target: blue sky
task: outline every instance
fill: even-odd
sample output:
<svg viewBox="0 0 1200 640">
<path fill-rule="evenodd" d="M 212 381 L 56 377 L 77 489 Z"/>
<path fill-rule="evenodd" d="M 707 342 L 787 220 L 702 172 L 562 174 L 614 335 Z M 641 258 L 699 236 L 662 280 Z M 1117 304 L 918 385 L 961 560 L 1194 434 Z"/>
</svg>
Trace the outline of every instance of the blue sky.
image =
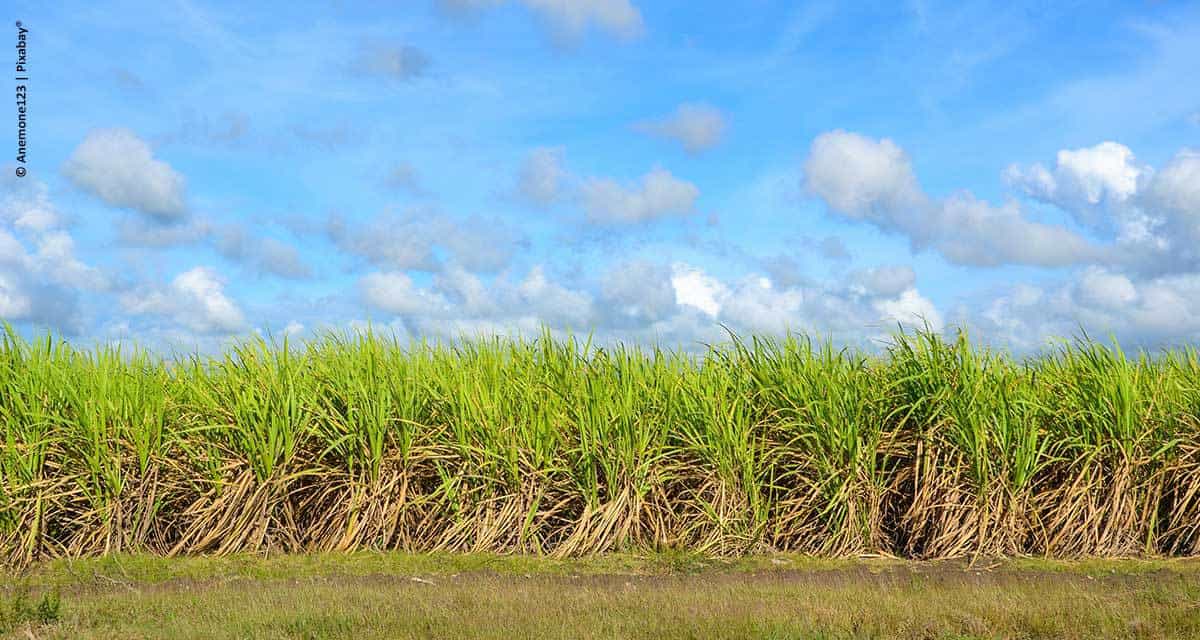
<svg viewBox="0 0 1200 640">
<path fill-rule="evenodd" d="M 802 332 L 868 345 L 898 325 L 968 328 L 977 339 L 1023 351 L 1082 329 L 1145 347 L 1195 342 L 1200 334 L 1200 128 L 1200 6 L 1171 2 L 1010 3 L 654 2 L 647 0 L 431 0 L 427 2 L 211 3 L 169 1 L 150 3 L 17 3 L 10 13 L 27 27 L 31 68 L 28 175 L 17 179 L 11 159 L 0 176 L 0 317 L 31 335 L 50 329 L 82 342 L 135 341 L 160 348 L 207 349 L 256 331 L 299 335 L 372 323 L 407 337 L 531 333 L 543 325 L 618 340 L 686 346 L 721 338 L 722 324 L 742 333 Z"/>
</svg>

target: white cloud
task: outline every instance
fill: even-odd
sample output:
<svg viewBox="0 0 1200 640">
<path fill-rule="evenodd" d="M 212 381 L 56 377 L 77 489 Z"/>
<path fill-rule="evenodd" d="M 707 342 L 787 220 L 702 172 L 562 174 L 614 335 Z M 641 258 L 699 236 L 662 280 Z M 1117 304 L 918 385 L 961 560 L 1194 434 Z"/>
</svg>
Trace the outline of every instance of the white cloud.
<svg viewBox="0 0 1200 640">
<path fill-rule="evenodd" d="M 36 232 L 45 231 L 62 224 L 62 218 L 50 199 L 48 189 L 45 183 L 31 178 L 24 180 L 9 176 L 5 176 L 3 185 L 7 193 L 0 205 L 0 222 L 6 222 L 18 230 L 27 230 Z"/>
<path fill-rule="evenodd" d="M 591 296 L 584 292 L 567 288 L 550 279 L 541 265 L 533 267 L 522 280 L 515 282 L 498 275 L 490 284 L 486 284 L 474 275 L 454 265 L 435 276 L 432 288 L 421 287 L 406 274 L 398 272 L 377 272 L 366 275 L 360 281 L 360 288 L 364 301 L 370 307 L 403 317 L 407 327 L 423 334 L 456 337 L 456 333 L 491 333 L 484 327 L 491 327 L 497 331 L 504 327 L 521 326 L 535 330 L 543 324 L 559 328 L 589 329 L 593 324 L 594 309 Z"/>
<path fill-rule="evenodd" d="M 847 277 L 846 281 L 821 284 L 807 282 L 786 287 L 761 274 L 751 273 L 725 281 L 692 264 L 677 262 L 669 266 L 639 258 L 615 263 L 595 284 L 597 293 L 551 277 L 550 269 L 537 264 L 518 278 L 508 272 L 486 279 L 450 263 L 424 286 L 408 274 L 396 271 L 374 272 L 359 279 L 360 297 L 367 307 L 395 317 L 381 319 L 401 328 L 405 335 L 457 338 L 463 335 L 531 335 L 548 326 L 557 336 L 568 330 L 587 330 L 600 344 L 618 340 L 666 343 L 689 347 L 725 340 L 725 326 L 744 336 L 751 333 L 779 335 L 789 331 L 829 337 L 849 344 L 868 345 L 868 340 L 895 329 L 897 322 L 911 328 L 927 322 L 936 331 L 946 325 L 938 308 L 917 290 L 908 266 L 888 267 Z M 861 281 L 873 277 L 884 283 L 868 288 Z"/>
<path fill-rule="evenodd" d="M 1200 152 L 1183 148 L 1158 170 L 1135 161 L 1132 151 L 1120 144 L 1107 142 L 1090 148 L 1059 152 L 1057 166 L 1051 171 L 1036 165 L 1030 168 L 1010 167 L 1006 173 L 1009 183 L 1031 197 L 1063 209 L 1092 230 L 1112 237 L 1102 254 L 1094 256 L 1093 263 L 1131 269 L 1147 274 L 1188 273 L 1200 269 L 1200 171 Z"/>
<path fill-rule="evenodd" d="M 1106 197 L 1125 200 L 1135 192 L 1142 170 L 1134 164 L 1134 155 L 1128 147 L 1114 142 L 1103 142 L 1091 148 L 1059 151 L 1057 159 L 1059 175 L 1073 184 L 1059 186 L 1078 192 L 1088 203 L 1096 204 Z"/>
<path fill-rule="evenodd" d="M 1147 186 L 1144 196 L 1150 205 L 1180 215 L 1200 218 L 1200 151 L 1185 149 L 1179 152 L 1159 171 L 1155 173 Z"/>
<path fill-rule="evenodd" d="M 1020 283 L 997 295 L 988 295 L 990 301 L 977 312 L 968 312 L 965 320 L 983 329 L 977 333 L 991 342 L 1003 344 L 1018 349 L 1032 349 L 1046 346 L 1049 340 L 1078 335 L 1082 328 L 1095 338 L 1106 339 L 1111 334 L 1128 347 L 1153 347 L 1171 344 L 1193 343 L 1200 339 L 1200 274 L 1192 273 L 1142 277 L 1101 267 L 1089 267 L 1054 284 L 1042 288 Z"/>
<path fill-rule="evenodd" d="M 1083 237 L 1063 227 L 1029 221 L 1018 203 L 1009 202 L 997 207 L 977 199 L 968 192 L 962 192 L 940 201 L 931 198 L 921 190 L 906 154 L 891 139 L 874 140 L 841 130 L 818 135 L 803 166 L 807 190 L 824 200 L 832 211 L 847 218 L 868 221 L 881 229 L 906 235 L 915 249 L 933 248 L 955 263 L 973 265 L 1029 264 L 1043 266 L 1060 266 L 1087 262 L 1100 258 L 1102 250 Z"/>
<path fill-rule="evenodd" d="M 646 133 L 675 140 L 681 144 L 686 151 L 695 154 L 711 149 L 720 143 L 728 126 L 725 116 L 722 111 L 711 105 L 703 103 L 685 103 L 678 106 L 674 113 L 662 119 L 638 123 L 635 128 Z"/>
<path fill-rule="evenodd" d="M 1131 280 L 1125 275 L 1110 272 L 1105 269 L 1097 267 L 1089 267 L 1082 273 L 1076 286 L 1076 292 L 1081 302 L 1087 305 L 1110 310 L 1120 310 L 1135 302 L 1138 296 L 1137 289 Z"/>
<path fill-rule="evenodd" d="M 417 286 L 408 275 L 398 272 L 374 272 L 361 277 L 360 286 L 364 299 L 369 306 L 391 313 L 399 315 L 421 314 L 428 315 L 441 315 L 449 306 L 443 297 Z"/>
<path fill-rule="evenodd" d="M 916 222 L 910 219 L 917 217 L 927 201 L 917 182 L 909 158 L 890 138 L 876 141 L 854 133 L 838 130 L 819 135 L 813 142 L 803 167 L 806 189 L 820 197 L 833 209 L 850 218 L 868 220 L 885 228 L 898 229 L 915 226 Z"/>
<path fill-rule="evenodd" d="M 67 232 L 56 228 L 62 221 L 49 197 L 44 183 L 33 181 L 27 185 L 10 178 L 2 183 L 8 193 L 0 204 L 0 265 L 36 273 L 61 283 L 100 288 L 103 280 L 97 271 L 80 263 L 74 256 L 74 241 Z M 37 251 L 30 253 L 18 235 L 32 242 Z M 11 226 L 12 232 L 7 230 L 5 226 Z"/>
<path fill-rule="evenodd" d="M 942 315 L 931 301 L 920 294 L 907 274 L 908 266 L 888 267 L 852 275 L 845 285 L 808 283 L 782 287 L 770 278 L 750 273 L 729 285 L 693 266 L 677 262 L 673 267 L 673 282 L 679 306 L 695 309 L 738 332 L 778 335 L 788 331 L 833 336 L 848 341 L 860 341 L 879 332 L 888 333 L 898 323 L 910 328 L 922 327 L 926 321 L 932 330 L 941 331 L 945 325 Z M 864 287 L 863 280 L 880 279 L 876 287 Z"/>
<path fill-rule="evenodd" d="M 1178 249 L 1181 241 L 1188 244 L 1186 251 L 1193 252 L 1192 246 L 1200 242 L 1200 152 L 1188 149 L 1179 152 L 1148 180 L 1138 200 L 1145 210 L 1156 216 L 1166 228 L 1165 242 L 1175 244 Z"/>
<path fill-rule="evenodd" d="M 692 213 L 700 191 L 693 183 L 676 178 L 666 169 L 656 168 L 642 177 L 640 186 L 626 187 L 611 179 L 591 178 L 583 185 L 581 194 L 589 220 L 598 223 L 632 224 L 670 215 L 680 215 Z"/>
<path fill-rule="evenodd" d="M 1145 172 L 1145 168 L 1137 164 L 1132 151 L 1123 145 L 1113 142 L 1104 142 L 1092 147 L 1058 151 L 1056 165 L 1051 172 L 1037 163 L 1027 169 L 1014 164 L 1005 171 L 1005 179 L 1012 185 L 1035 199 L 1055 205 L 1073 214 L 1081 223 L 1094 228 L 1105 228 L 1109 222 L 1103 215 L 1099 205 L 1118 207 L 1130 199 L 1137 191 L 1139 179 Z"/>
<path fill-rule="evenodd" d="M 30 260 L 22 243 L 13 235 L 0 227 L 0 264 L 11 266 L 25 267 L 29 264 Z"/>
<path fill-rule="evenodd" d="M 727 289 L 721 282 L 705 273 L 699 269 L 682 263 L 678 263 L 672 266 L 672 272 L 671 283 L 674 289 L 676 303 L 698 309 L 711 317 L 716 317 L 721 310 L 721 306 L 718 300 L 726 295 Z"/>
<path fill-rule="evenodd" d="M 79 188 L 96 196 L 111 206 L 134 209 L 162 221 L 178 220 L 186 215 L 184 177 L 164 162 L 155 158 L 149 146 L 132 132 L 126 129 L 98 129 L 90 132 L 63 166 L 63 173 Z"/>
<path fill-rule="evenodd" d="M 216 272 L 208 267 L 198 266 L 179 274 L 165 287 L 142 288 L 124 293 L 119 300 L 127 313 L 163 316 L 178 325 L 199 333 L 233 333 L 243 330 L 246 324 L 243 312 L 225 292 L 225 280 Z"/>
<path fill-rule="evenodd" d="M 750 275 L 737 284 L 722 291 L 719 317 L 722 322 L 740 331 L 761 334 L 779 335 L 791 330 L 800 330 L 807 325 L 804 306 L 807 296 L 804 290 L 799 288 L 780 289 L 775 287 L 769 278 Z"/>
<path fill-rule="evenodd" d="M 78 303 L 79 293 L 104 291 L 112 286 L 111 278 L 98 268 L 86 264 L 77 257 L 74 238 L 67 231 L 59 227 L 64 221 L 50 199 L 45 184 L 35 180 L 26 181 L 9 179 L 0 182 L 7 192 L 0 204 L 0 319 L 49 326 L 66 333 L 75 334 L 82 330 L 82 317 Z"/>
<path fill-rule="evenodd" d="M 35 270 L 39 271 L 52 281 L 74 289 L 101 290 L 110 287 L 109 278 L 98 269 L 85 264 L 75 257 L 75 246 L 73 238 L 65 231 L 50 231 L 39 236 L 37 240 L 37 251 L 33 261 Z"/>
<path fill-rule="evenodd" d="M 583 292 L 572 290 L 550 280 L 541 265 L 535 265 L 517 288 L 521 308 L 554 325 L 587 330 L 593 315 L 592 300 L 590 295 Z"/>
<path fill-rule="evenodd" d="M 861 287 L 863 294 L 869 294 L 890 296 L 899 294 L 915 286 L 916 275 L 913 269 L 906 265 L 887 265 L 868 269 L 852 274 L 851 279 L 856 286 Z"/>
<path fill-rule="evenodd" d="M 908 288 L 901 292 L 897 297 L 875 301 L 874 306 L 882 315 L 883 319 L 900 324 L 908 328 L 922 328 L 927 325 L 932 331 L 940 332 L 945 326 L 942 316 L 931 301 L 923 296 L 914 288 Z"/>
<path fill-rule="evenodd" d="M 655 321 L 670 315 L 675 309 L 677 296 L 670 269 L 645 260 L 633 260 L 616 265 L 604 275 L 601 285 L 602 297 L 613 315 L 619 320 L 642 321 Z"/>
<path fill-rule="evenodd" d="M 916 247 L 933 246 L 954 263 L 981 266 L 996 266 L 1004 264 L 1024 264 L 1042 266 L 1064 266 L 1092 261 L 1103 257 L 1103 251 L 1085 238 L 1064 227 L 1028 221 L 1018 203 L 1010 201 L 998 207 L 976 199 L 966 191 L 942 201 L 938 207 L 929 210 L 921 225 L 907 230 Z"/>
<path fill-rule="evenodd" d="M 236 331 L 244 325 L 244 318 L 240 309 L 224 292 L 225 281 L 213 271 L 202 267 L 196 267 L 179 275 L 171 282 L 171 292 L 179 295 L 175 304 L 186 304 L 185 312 L 189 318 L 184 323 L 199 331 Z"/>
<path fill-rule="evenodd" d="M 33 307 L 33 301 L 14 275 L 0 270 L 0 318 L 13 320 L 24 319 L 31 314 Z M 0 235 L 0 247 L 2 247 L 4 238 Z"/>
<path fill-rule="evenodd" d="M 445 295 L 469 316 L 491 315 L 498 313 L 500 309 L 489 288 L 480 278 L 458 265 L 452 264 L 434 276 L 434 285 L 436 289 Z"/>
</svg>

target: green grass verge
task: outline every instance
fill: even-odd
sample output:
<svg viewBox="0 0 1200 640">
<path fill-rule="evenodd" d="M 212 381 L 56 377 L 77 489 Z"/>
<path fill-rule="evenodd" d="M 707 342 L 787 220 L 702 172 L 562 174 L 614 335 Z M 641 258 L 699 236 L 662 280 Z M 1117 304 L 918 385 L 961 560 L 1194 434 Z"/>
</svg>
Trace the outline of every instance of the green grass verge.
<svg viewBox="0 0 1200 640">
<path fill-rule="evenodd" d="M 832 638 L 1200 638 L 1200 561 L 1175 559 L 1056 561 L 1037 559 L 918 562 L 885 558 L 833 560 L 791 555 L 717 559 L 682 553 L 659 555 L 614 554 L 566 560 L 484 554 L 357 553 L 345 554 L 164 558 L 152 556 L 121 556 L 41 563 L 0 576 L 5 603 L 22 593 L 35 606 L 43 594 L 59 594 L 62 603 L 51 621 L 39 622 L 29 604 L 27 620 L 10 621 L 2 631 L 14 638 Z"/>
</svg>

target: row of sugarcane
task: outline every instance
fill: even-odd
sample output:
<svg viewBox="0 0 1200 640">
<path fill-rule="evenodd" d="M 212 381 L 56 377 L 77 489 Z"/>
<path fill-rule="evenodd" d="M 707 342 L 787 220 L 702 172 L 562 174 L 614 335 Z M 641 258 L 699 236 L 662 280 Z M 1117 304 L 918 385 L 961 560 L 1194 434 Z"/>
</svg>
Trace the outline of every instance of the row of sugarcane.
<svg viewBox="0 0 1200 640">
<path fill-rule="evenodd" d="M 681 549 L 717 555 L 790 551 L 832 556 L 883 554 L 920 558 L 1026 554 L 1053 556 L 1196 555 L 1200 549 L 1200 362 L 1193 348 L 1128 355 L 1117 346 L 1082 338 L 1023 359 L 971 345 L 964 334 L 898 333 L 877 353 L 858 352 L 801 336 L 732 338 L 701 353 L 591 343 L 578 337 L 483 338 L 445 343 L 404 343 L 376 333 L 328 333 L 305 343 L 239 341 L 220 356 L 159 357 L 144 350 L 114 347 L 76 348 L 54 336 L 26 340 L 8 327 L 0 349 L 0 557 L 14 565 L 55 557 L 129 552 L 169 554 L 397 549 L 576 555 L 613 551 Z"/>
</svg>

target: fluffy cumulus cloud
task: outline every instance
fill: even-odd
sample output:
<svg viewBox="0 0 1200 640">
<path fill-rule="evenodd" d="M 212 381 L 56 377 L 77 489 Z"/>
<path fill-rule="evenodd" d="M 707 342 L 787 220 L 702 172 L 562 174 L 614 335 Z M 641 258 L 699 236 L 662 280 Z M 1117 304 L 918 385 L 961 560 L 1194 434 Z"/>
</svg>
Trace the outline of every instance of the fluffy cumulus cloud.
<svg viewBox="0 0 1200 640">
<path fill-rule="evenodd" d="M 76 256 L 74 239 L 67 231 L 55 230 L 39 234 L 36 238 L 36 250 L 29 262 L 35 272 L 48 280 L 74 289 L 100 291 L 109 288 L 111 278 L 98 269 L 82 262 Z"/>
<path fill-rule="evenodd" d="M 704 103 L 683 103 L 674 112 L 665 118 L 637 123 L 634 128 L 648 134 L 674 140 L 690 153 L 697 154 L 717 146 L 721 141 L 727 129 L 727 118 L 722 111 L 711 105 Z"/>
<path fill-rule="evenodd" d="M 468 271 L 460 266 L 451 264 L 433 277 L 433 289 L 445 297 L 470 317 L 484 317 L 496 314 L 502 311 L 489 286 L 475 274 Z"/>
<path fill-rule="evenodd" d="M 1089 267 L 1071 277 L 1050 285 L 1017 284 L 983 301 L 978 309 L 967 312 L 962 321 L 980 328 L 977 334 L 990 341 L 1020 350 L 1045 348 L 1051 339 L 1080 335 L 1081 330 L 1099 338 L 1114 336 L 1127 346 L 1152 347 L 1200 341 L 1200 274 L 1192 273 L 1150 277 L 1139 279 L 1101 267 Z"/>
<path fill-rule="evenodd" d="M 6 173 L 0 186 L 3 191 L 3 196 L 0 200 L 0 222 L 19 230 L 39 232 L 59 226 L 63 221 L 60 213 L 51 201 L 48 188 L 43 182 L 33 179 L 27 181 L 16 178 Z"/>
<path fill-rule="evenodd" d="M 543 265 L 536 265 L 517 286 L 515 300 L 519 308 L 524 309 L 550 324 L 582 330 L 590 325 L 594 317 L 593 300 L 591 294 L 565 286 L 549 278 Z"/>
<path fill-rule="evenodd" d="M 964 311 L 955 321 L 981 328 L 976 334 L 989 341 L 1019 350 L 1044 348 L 1056 339 L 1079 335 L 1082 330 L 1099 339 L 1114 336 L 1127 346 L 1152 348 L 1200 341 L 1200 272 L 1147 276 L 1125 273 L 1105 267 L 1092 266 L 1054 282 L 1037 285 L 1022 283 L 973 301 L 979 306 Z"/>
<path fill-rule="evenodd" d="M 1075 286 L 1076 295 L 1079 301 L 1083 306 L 1114 311 L 1118 311 L 1137 301 L 1138 296 L 1137 288 L 1126 275 L 1111 272 L 1102 268 L 1092 267 L 1085 270 L 1079 277 Z"/>
<path fill-rule="evenodd" d="M 24 319 L 29 316 L 32 309 L 32 302 L 29 295 L 19 283 L 15 282 L 11 274 L 0 272 L 0 317 L 13 320 Z M 0 236 L 0 244 L 6 239 Z"/>
<path fill-rule="evenodd" d="M 1105 142 L 1092 147 L 1058 152 L 1053 168 L 1014 165 L 1005 172 L 1010 185 L 1029 198 L 1063 210 L 1103 240 L 1105 249 L 1087 265 L 1047 283 L 1016 285 L 994 297 L 979 311 L 967 314 L 969 321 L 981 325 L 997 342 L 1034 347 L 1048 337 L 1070 335 L 1085 330 L 1095 334 L 1113 334 L 1130 343 L 1147 346 L 1194 340 L 1200 335 L 1200 252 L 1196 248 L 1200 242 L 1200 152 L 1183 148 L 1159 168 L 1138 162 L 1132 151 L 1119 143 Z"/>
<path fill-rule="evenodd" d="M 1144 194 L 1145 201 L 1148 206 L 1174 216 L 1188 218 L 1194 221 L 1200 218 L 1200 150 L 1185 149 L 1180 151 L 1159 171 L 1147 182 Z"/>
<path fill-rule="evenodd" d="M 1059 151 L 1056 165 L 1050 170 L 1037 163 L 1029 167 L 1013 165 L 1005 173 L 1009 183 L 1029 197 L 1069 212 L 1081 224 L 1108 240 L 1109 251 L 1097 264 L 1126 269 L 1145 275 L 1200 271 L 1200 252 L 1196 248 L 1200 240 L 1200 153 L 1188 148 L 1179 150 L 1166 164 L 1158 168 L 1137 162 L 1132 151 L 1119 143 L 1105 142 L 1091 148 Z"/>
<path fill-rule="evenodd" d="M 1144 345 L 1194 339 L 1200 330 L 1200 309 L 1195 301 L 1200 287 L 1200 153 L 1185 147 L 1158 168 L 1139 162 L 1131 149 L 1114 141 L 1058 152 L 1052 165 L 1011 165 L 1002 174 L 1009 186 L 1025 199 L 1057 209 L 1077 224 L 1076 228 L 1033 221 L 1024 204 L 1014 198 L 995 206 L 964 190 L 939 200 L 922 191 L 906 154 L 895 143 L 837 130 L 816 138 L 804 166 L 806 188 L 838 215 L 907 236 L 914 249 L 932 248 L 954 263 L 976 266 L 1013 264 L 1072 268 L 1037 285 L 1018 284 L 975 301 L 976 305 L 957 314 L 959 320 L 984 327 L 983 334 L 1000 343 L 1033 348 L 1049 337 L 1075 334 L 1082 329 L 1097 333 L 1113 333 L 1132 343 Z M 875 308 L 891 317 L 934 316 L 915 295 L 907 293 L 905 278 L 863 273 L 857 277 L 863 290 L 902 290 L 897 298 L 877 303 Z"/>
<path fill-rule="evenodd" d="M 630 260 L 609 268 L 601 279 L 601 294 L 606 307 L 614 321 L 623 324 L 633 324 L 656 321 L 666 317 L 674 312 L 677 302 L 671 271 L 667 267 L 645 260 Z"/>
<path fill-rule="evenodd" d="M 717 316 L 721 309 L 720 299 L 726 297 L 729 289 L 717 279 L 705 273 L 702 269 L 681 263 L 673 265 L 671 283 L 677 304 L 693 308 L 698 310 L 713 318 Z"/>
<path fill-rule="evenodd" d="M 167 286 L 145 286 L 123 293 L 120 297 L 121 306 L 129 314 L 154 316 L 166 319 L 173 323 L 201 334 L 230 334 L 242 331 L 247 327 L 245 317 L 239 305 L 225 293 L 226 280 L 215 271 L 207 267 L 199 266 L 176 275 Z"/>
<path fill-rule="evenodd" d="M 888 296 L 898 294 L 914 287 L 916 280 L 916 275 L 911 266 L 903 265 L 887 265 L 863 270 L 852 273 L 850 279 L 853 286 L 865 293 Z"/>
<path fill-rule="evenodd" d="M 69 283 L 77 269 L 71 266 L 64 268 L 39 251 L 29 251 L 21 240 L 4 229 L 0 229 L 0 321 L 48 326 L 72 335 L 82 329 L 78 300 L 80 291 Z"/>
<path fill-rule="evenodd" d="M 68 333 L 77 333 L 83 329 L 83 318 L 79 303 L 81 295 L 91 292 L 105 292 L 113 286 L 113 278 L 102 270 L 86 263 L 78 257 L 74 238 L 65 226 L 64 218 L 50 199 L 45 184 L 35 179 L 18 180 L 10 177 L 0 183 L 0 320 L 46 326 Z"/>
<path fill-rule="evenodd" d="M 695 348 L 727 339 L 726 328 L 741 334 L 807 333 L 863 345 L 902 326 L 909 329 L 927 326 L 938 332 L 947 326 L 936 305 L 917 290 L 915 275 L 908 266 L 891 266 L 854 272 L 834 281 L 783 283 L 766 274 L 751 272 L 726 279 L 694 264 L 684 262 L 664 263 L 644 258 L 616 259 L 592 278 L 564 279 L 545 265 L 536 265 L 521 274 L 510 270 L 486 278 L 451 263 L 432 275 L 398 271 L 376 271 L 359 279 L 359 295 L 377 322 L 391 323 L 410 336 L 428 335 L 452 338 L 480 334 L 532 334 L 545 325 L 555 332 L 586 331 L 601 342 L 634 341 Z"/>
<path fill-rule="evenodd" d="M 915 250 L 931 248 L 957 264 L 984 266 L 1008 264 L 1027 264 L 1041 266 L 1061 266 L 1084 263 L 1097 259 L 1103 251 L 1088 239 L 1064 227 L 1031 221 L 1019 203 L 1010 201 L 998 206 L 977 199 L 966 191 L 941 200 L 930 197 L 920 187 L 907 154 L 890 139 L 876 140 L 854 133 L 839 130 L 820 135 L 813 142 L 803 167 L 805 186 L 809 192 L 821 198 L 834 213 L 850 219 L 868 222 L 883 230 L 907 236 Z"/>
<path fill-rule="evenodd" d="M 603 178 L 591 178 L 581 186 L 581 197 L 590 222 L 606 224 L 631 224 L 671 215 L 683 215 L 693 212 L 700 193 L 698 187 L 692 183 L 678 178 L 665 169 L 655 168 L 641 178 L 640 185 L 624 185 L 614 180 Z"/>
<path fill-rule="evenodd" d="M 883 319 L 898 325 L 908 327 L 926 327 L 934 331 L 941 331 L 945 326 L 941 315 L 933 303 L 928 299 L 924 297 L 914 288 L 905 289 L 894 297 L 874 301 L 873 306 L 881 315 Z"/>
<path fill-rule="evenodd" d="M 123 128 L 91 130 L 62 167 L 63 174 L 80 189 L 99 198 L 111 206 L 135 210 L 160 221 L 173 221 L 183 218 L 187 212 L 185 197 L 185 178 L 166 163 L 156 158 L 148 144 L 131 131 Z"/>
<path fill-rule="evenodd" d="M 778 335 L 789 331 L 800 332 L 817 329 L 817 323 L 805 307 L 813 293 L 800 288 L 779 288 L 768 278 L 760 276 L 749 276 L 723 289 L 718 300 L 719 310 L 716 315 L 727 325 L 749 333 Z"/>
<path fill-rule="evenodd" d="M 902 149 L 889 139 L 875 140 L 853 133 L 838 130 L 818 136 L 811 145 L 803 170 L 807 189 L 824 200 L 831 209 L 849 218 L 868 221 L 887 229 L 902 230 L 918 226 L 927 199 L 919 187 L 909 159 Z"/>
<path fill-rule="evenodd" d="M 919 225 L 907 230 L 916 248 L 934 247 L 952 262 L 965 265 L 988 266 L 1007 264 L 1023 264 L 1050 267 L 1080 264 L 1101 258 L 1103 250 L 1088 239 L 1064 227 L 1034 222 L 1027 219 L 1023 208 L 1013 200 L 998 207 L 977 199 L 969 193 L 960 193 L 938 203 L 928 211 L 928 217 Z"/>
<path fill-rule="evenodd" d="M 364 301 L 371 307 L 396 315 L 442 316 L 449 306 L 441 295 L 418 287 L 409 276 L 401 272 L 373 272 L 362 277 L 360 285 Z"/>
<path fill-rule="evenodd" d="M 359 285 L 363 301 L 369 308 L 396 316 L 410 335 L 426 335 L 456 338 L 464 334 L 530 333 L 543 326 L 587 331 L 595 325 L 595 311 L 593 297 L 590 293 L 565 286 L 548 276 L 543 266 L 535 265 L 521 279 L 513 279 L 508 274 L 496 276 L 487 284 L 471 272 L 455 267 L 448 268 L 432 279 L 428 285 L 420 285 L 403 272 L 374 272 L 361 277 Z"/>
<path fill-rule="evenodd" d="M 1162 249 L 1162 253 L 1176 255 L 1179 266 L 1188 269 L 1200 269 L 1200 251 L 1195 247 L 1200 246 L 1200 151 L 1185 149 L 1178 152 L 1170 161 L 1143 183 L 1143 188 L 1136 194 L 1136 201 L 1150 231 L 1147 243 Z"/>
<path fill-rule="evenodd" d="M 917 291 L 911 269 L 907 267 L 886 267 L 854 274 L 843 281 L 820 283 L 809 281 L 785 284 L 767 275 L 751 273 L 730 281 L 724 281 L 693 265 L 678 263 L 672 265 L 670 281 L 679 313 L 699 313 L 712 325 L 719 323 L 740 332 L 780 334 L 788 331 L 836 336 L 856 342 L 871 332 L 883 334 L 900 324 L 910 329 L 927 325 L 938 332 L 945 326 L 942 316 L 931 301 Z"/>
<path fill-rule="evenodd" d="M 645 28 L 640 11 L 628 0 L 515 0 L 536 14 L 548 25 L 556 40 L 565 44 L 578 40 L 589 27 L 594 26 L 610 34 L 623 39 L 632 39 L 641 35 Z M 507 4 L 506 0 L 441 0 L 442 6 L 457 13 L 478 11 L 483 9 Z"/>
<path fill-rule="evenodd" d="M 1106 221 L 1095 215 L 1097 206 L 1105 203 L 1120 204 L 1128 201 L 1137 191 L 1139 177 L 1146 171 L 1138 166 L 1131 150 L 1123 145 L 1113 142 L 1103 142 L 1093 147 L 1058 151 L 1056 166 L 1050 171 L 1040 164 L 1024 167 L 1012 164 L 1004 174 L 1009 183 L 1033 198 L 1056 205 L 1074 214 L 1081 222 L 1090 226 L 1102 226 Z"/>
</svg>

